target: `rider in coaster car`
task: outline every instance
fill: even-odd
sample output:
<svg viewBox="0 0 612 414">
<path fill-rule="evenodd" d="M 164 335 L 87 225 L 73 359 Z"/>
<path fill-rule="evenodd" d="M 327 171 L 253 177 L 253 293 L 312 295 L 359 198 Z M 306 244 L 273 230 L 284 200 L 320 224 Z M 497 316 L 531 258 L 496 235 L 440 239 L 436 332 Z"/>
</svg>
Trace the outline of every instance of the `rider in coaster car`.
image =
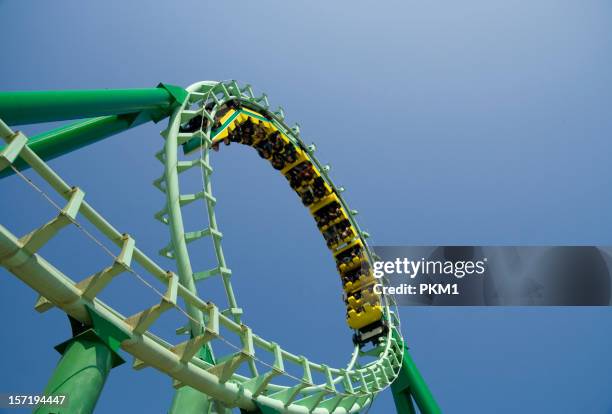
<svg viewBox="0 0 612 414">
<path fill-rule="evenodd" d="M 286 143 L 284 146 L 283 153 L 285 160 L 287 164 L 291 164 L 295 162 L 297 159 L 297 152 L 294 147 L 292 143 Z"/>
<path fill-rule="evenodd" d="M 315 219 L 319 227 L 325 226 L 326 224 L 335 219 L 334 213 L 337 208 L 337 203 L 333 202 L 325 206 L 319 210 L 315 214 Z"/>
<path fill-rule="evenodd" d="M 275 131 L 269 135 L 268 138 L 272 144 L 274 153 L 275 152 L 282 152 L 284 147 L 284 142 L 281 137 L 279 131 Z"/>
<path fill-rule="evenodd" d="M 200 128 L 205 129 L 207 124 L 205 121 L 204 123 L 202 115 L 197 115 L 189 120 L 186 124 L 181 125 L 179 128 L 179 133 L 191 133 L 196 132 L 200 130 Z"/>
<path fill-rule="evenodd" d="M 331 247 L 339 243 L 338 235 L 335 232 L 332 237 L 329 238 L 326 242 L 328 248 L 333 248 Z"/>
<path fill-rule="evenodd" d="M 336 244 L 340 241 L 339 236 L 335 228 L 331 228 L 329 229 L 328 229 L 323 232 L 322 233 L 327 243 L 327 246 L 330 247 L 335 244 Z"/>
<path fill-rule="evenodd" d="M 311 205 L 314 201 L 314 197 L 310 189 L 308 189 L 301 194 L 300 195 L 301 199 L 304 205 L 307 206 Z"/>
<path fill-rule="evenodd" d="M 348 220 L 344 220 L 336 226 L 338 229 L 339 234 L 339 238 L 342 240 L 352 237 L 353 233 L 350 223 Z"/>
<path fill-rule="evenodd" d="M 270 142 L 266 139 L 265 139 L 256 144 L 255 147 L 259 156 L 263 158 L 268 159 L 271 157 L 272 153 L 272 146 Z"/>
<path fill-rule="evenodd" d="M 258 141 L 264 139 L 267 133 L 266 129 L 263 125 L 259 124 L 258 125 L 254 125 L 252 137 L 251 135 L 250 143 L 247 145 L 252 145 L 253 141 Z"/>
<path fill-rule="evenodd" d="M 287 176 L 291 179 L 296 178 L 307 166 L 308 165 L 304 162 L 302 162 L 291 169 L 287 174 Z"/>
<path fill-rule="evenodd" d="M 310 164 L 303 162 L 295 167 L 291 170 L 290 179 L 290 184 L 293 189 L 295 189 L 301 186 L 303 181 L 308 179 L 310 174 L 309 170 Z"/>
<path fill-rule="evenodd" d="M 357 268 L 356 268 L 344 274 L 342 278 L 343 278 L 344 283 L 351 282 L 358 280 L 361 274 L 361 269 Z"/>
<path fill-rule="evenodd" d="M 285 164 L 285 163 L 282 156 L 279 154 L 274 154 L 272 157 L 271 161 L 273 168 L 275 168 L 277 170 L 281 170 L 284 168 Z"/>
<path fill-rule="evenodd" d="M 352 260 L 357 259 L 361 257 L 361 253 L 360 249 L 354 249 L 354 248 L 347 252 L 344 252 L 341 256 L 337 258 L 337 266 L 339 271 L 341 266 L 342 265 L 349 265 L 354 261 Z"/>
<path fill-rule="evenodd" d="M 350 226 L 341 232 L 340 237 L 341 240 L 346 240 L 352 238 L 354 234 Z"/>
<path fill-rule="evenodd" d="M 333 209 L 331 209 L 327 211 L 325 217 L 325 224 L 328 224 L 335 220 L 339 217 L 337 210 Z"/>
<path fill-rule="evenodd" d="M 348 221 L 344 221 L 335 226 L 336 230 L 337 240 L 337 242 L 345 241 L 346 239 L 351 238 L 353 234 L 352 229 L 349 222 Z"/>
<path fill-rule="evenodd" d="M 310 182 L 313 178 L 315 175 L 314 170 L 310 164 L 306 164 L 305 168 L 302 170 L 298 178 L 300 181 L 300 185 L 303 185 Z"/>
<path fill-rule="evenodd" d="M 215 118 L 216 120 L 220 120 L 222 117 L 228 113 L 230 109 L 234 109 L 235 104 L 231 104 L 229 103 L 234 101 L 228 101 L 218 108 L 217 113 L 216 111 Z"/>
<path fill-rule="evenodd" d="M 327 189 L 325 185 L 324 181 L 322 177 L 316 177 L 314 181 L 313 186 L 314 194 L 316 198 L 320 198 L 324 197 L 327 193 Z"/>
<path fill-rule="evenodd" d="M 243 142 L 244 142 L 245 138 L 248 137 L 252 137 L 255 131 L 255 126 L 250 119 L 247 119 L 247 120 L 237 126 L 238 127 L 239 127 Z"/>
</svg>

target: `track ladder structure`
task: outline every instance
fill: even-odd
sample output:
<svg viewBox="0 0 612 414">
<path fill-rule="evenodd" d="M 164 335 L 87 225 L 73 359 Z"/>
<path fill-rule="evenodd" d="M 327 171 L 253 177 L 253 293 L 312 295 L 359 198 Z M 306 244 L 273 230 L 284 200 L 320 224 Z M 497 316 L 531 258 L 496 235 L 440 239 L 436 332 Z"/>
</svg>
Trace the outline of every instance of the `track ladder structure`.
<svg viewBox="0 0 612 414">
<path fill-rule="evenodd" d="M 266 95 L 256 96 L 249 85 L 242 87 L 234 82 L 199 82 L 186 88 L 163 84 L 149 89 L 20 92 L 0 92 L 0 137 L 7 143 L 0 150 L 0 177 L 16 173 L 58 210 L 48 222 L 26 234 L 17 236 L 0 224 L 0 265 L 40 294 L 34 308 L 41 313 L 56 306 L 69 316 L 74 336 L 56 348 L 63 355 L 45 390 L 45 394 L 69 394 L 70 405 L 58 408 L 37 407 L 36 413 L 92 413 L 111 369 L 123 363 L 122 351 L 133 356 L 133 369 L 151 367 L 170 377 L 176 390 L 170 412 L 179 414 L 244 412 L 337 414 L 366 412 L 377 394 L 390 387 L 399 413 L 437 413 L 441 412 L 410 356 L 400 330 L 400 321 L 391 298 L 383 298 L 380 303 L 387 329 L 370 348 L 354 345 L 349 362 L 343 367 L 332 367 L 309 360 L 257 335 L 245 322 L 232 288 L 232 273 L 223 254 L 222 235 L 216 220 L 210 152 L 223 132 L 215 131 L 216 111 L 231 102 L 238 102 L 256 113 L 265 113 L 267 117 L 260 120 L 276 130 L 307 157 L 329 190 L 334 194 L 351 223 L 353 242 L 361 244 L 369 261 L 375 260 L 367 244 L 367 234 L 358 227 L 352 212 L 329 177 L 329 169 L 314 158 L 314 147 L 303 144 L 298 128 L 285 125 L 283 110 L 270 111 Z M 158 253 L 175 262 L 175 270 L 168 271 L 142 251 L 127 230 L 119 231 L 88 202 L 85 189 L 69 184 L 45 162 L 146 122 L 158 122 L 169 117 L 168 127 L 162 132 L 164 147 L 155 155 L 163 165 L 163 174 L 153 182 L 164 195 L 164 205 L 154 218 L 168 227 L 170 241 Z M 91 270 L 90 276 L 75 281 L 42 256 L 40 250 L 67 226 L 76 226 L 109 254 L 108 267 Z M 122 273 L 136 278 L 143 288 L 154 292 L 160 300 L 132 315 L 124 315 L 98 297 Z M 161 338 L 150 332 L 160 317 L 167 312 L 179 313 L 188 323 L 176 332 L 186 334 L 187 339 Z M 191 248 L 193 241 L 210 238 L 216 261 L 209 269 L 193 269 Z M 225 291 L 226 304 L 215 303 L 199 298 L 197 282 L 218 277 Z M 30 138 L 13 126 L 76 119 L 86 119 Z M 203 203 L 207 210 L 208 228 L 191 228 L 182 209 L 195 202 Z M 182 174 L 195 168 L 201 171 L 202 189 L 196 192 L 182 192 Z M 183 125 L 195 119 L 202 119 L 201 128 L 185 133 Z M 26 174 L 36 175 L 50 191 L 35 184 Z M 94 227 L 102 237 L 100 241 L 87 230 Z M 58 196 L 65 201 L 63 206 L 54 201 Z M 154 287 L 152 281 L 165 287 L 160 291 Z M 230 348 L 230 353 L 215 350 Z"/>
</svg>

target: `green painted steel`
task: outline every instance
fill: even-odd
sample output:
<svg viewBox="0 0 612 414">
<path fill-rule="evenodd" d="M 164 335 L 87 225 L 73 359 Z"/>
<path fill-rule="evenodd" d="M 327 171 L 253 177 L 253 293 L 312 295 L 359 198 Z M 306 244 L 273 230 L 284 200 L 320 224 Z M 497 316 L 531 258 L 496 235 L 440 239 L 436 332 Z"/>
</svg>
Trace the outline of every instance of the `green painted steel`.
<svg viewBox="0 0 612 414">
<path fill-rule="evenodd" d="M 9 124 L 17 124 L 43 122 L 50 120 L 58 120 L 82 118 L 92 116 L 96 117 L 57 128 L 34 136 L 28 142 L 28 146 L 39 156 L 46 161 L 76 150 L 126 130 L 150 121 L 157 122 L 169 116 L 176 106 L 183 103 L 188 93 L 182 88 L 161 83 L 157 88 L 114 90 L 72 91 L 10 92 L 0 92 L 0 118 L 7 120 L 3 113 L 8 113 Z M 19 157 L 13 164 L 17 169 L 22 170 L 29 166 Z M 0 178 L 13 174 L 12 169 L 6 169 L 0 173 Z M 56 97 L 58 101 L 57 107 L 50 104 Z M 30 112 L 33 108 L 37 108 L 37 112 Z M 35 100 L 42 99 L 42 103 Z"/>
<path fill-rule="evenodd" d="M 95 117 L 109 115 L 116 115 L 163 109 L 170 110 L 174 105 L 183 103 L 186 93 L 182 88 L 170 85 L 161 84 L 155 88 L 131 89 L 70 90 L 58 91 L 34 91 L 0 92 L 0 117 L 9 125 L 18 125 L 67 120 Z"/>
<path fill-rule="evenodd" d="M 241 414 L 279 414 L 279 411 L 273 409 L 265 406 L 258 406 L 256 410 L 255 411 L 251 411 L 241 410 Z"/>
<path fill-rule="evenodd" d="M 175 393 L 169 413 L 172 414 L 208 414 L 211 409 L 211 400 L 204 394 L 197 390 L 190 387 L 182 387 Z"/>
<path fill-rule="evenodd" d="M 67 404 L 61 407 L 41 406 L 36 410 L 34 414 L 87 414 L 93 412 L 114 361 L 114 351 L 91 330 L 87 330 L 57 347 L 62 351 L 62 356 L 49 382 L 44 391 L 44 395 L 67 395 Z"/>
<path fill-rule="evenodd" d="M 231 272 L 225 260 L 215 213 L 216 200 L 212 193 L 210 156 L 212 122 L 195 133 L 180 133 L 179 126 L 198 114 L 212 121 L 220 107 L 229 101 L 239 100 L 270 118 L 270 122 L 292 142 L 308 151 L 308 158 L 337 195 L 347 211 L 351 211 L 328 175 L 329 167 L 321 165 L 314 155 L 314 145 L 306 146 L 299 135 L 299 128 L 286 126 L 282 109 L 271 111 L 266 96 L 255 97 L 249 84 L 242 88 L 234 81 L 228 82 L 200 82 L 185 89 L 164 85 L 160 86 L 175 103 L 168 107 L 155 106 L 128 113 L 116 112 L 129 106 L 129 100 L 115 106 L 113 115 L 100 117 L 43 134 L 25 145 L 26 136 L 16 133 L 0 120 L 0 137 L 7 141 L 6 151 L 0 151 L 0 167 L 22 159 L 61 196 L 69 202 L 56 221 L 67 215 L 74 220 L 76 214 L 96 227 L 104 238 L 121 248 L 121 254 L 114 257 L 112 266 L 76 283 L 47 262 L 30 246 L 21 245 L 16 236 L 0 225 L 0 264 L 41 294 L 37 309 L 48 309 L 55 305 L 85 325 L 94 327 L 97 338 L 109 351 L 122 349 L 135 356 L 134 369 L 151 366 L 172 377 L 177 391 L 171 411 L 176 414 L 226 411 L 226 407 L 238 407 L 251 413 L 259 407 L 262 413 L 337 414 L 356 413 L 366 409 L 376 394 L 391 386 L 401 414 L 414 412 L 413 398 L 422 413 L 440 413 L 439 409 L 408 353 L 400 333 L 400 322 L 396 312 L 391 311 L 392 299 L 388 298 L 385 307 L 385 317 L 389 325 L 389 333 L 381 338 L 379 345 L 367 351 L 355 347 L 350 360 L 344 368 L 332 368 L 292 353 L 257 335 L 244 323 L 231 284 Z M 134 245 L 134 240 L 117 230 L 78 195 L 81 190 L 67 185 L 43 160 L 73 150 L 149 120 L 157 121 L 172 112 L 168 128 L 162 134 L 166 140 L 164 147 L 156 156 L 164 165 L 164 173 L 154 183 L 165 195 L 164 208 L 154 217 L 169 227 L 171 241 L 159 254 L 176 261 L 176 274 L 163 269 Z M 126 318 L 86 289 L 93 277 L 100 290 L 119 272 L 129 272 L 142 279 L 130 266 L 131 259 L 168 288 L 160 303 Z M 180 310 L 187 318 L 189 339 L 178 344 L 154 336 L 148 330 L 159 316 L 170 310 Z M 187 244 L 201 237 L 211 237 L 217 263 L 212 269 L 198 272 L 191 268 L 190 253 Z M 220 310 L 216 304 L 199 299 L 195 282 L 219 275 L 226 292 L 227 308 Z M 209 220 L 207 229 L 190 228 L 183 221 L 182 206 L 197 200 L 203 201 Z M 193 195 L 181 192 L 179 176 L 193 167 L 200 168 L 202 176 L 202 190 Z M 198 158 L 180 158 L 179 148 L 187 142 L 200 153 Z M 33 237 L 50 239 L 57 230 L 51 225 L 32 231 Z M 234 349 L 215 358 L 211 347 L 222 342 Z M 351 214 L 349 219 L 366 247 L 368 234 L 362 231 Z M 271 382 L 278 375 L 294 381 L 289 386 Z M 237 336 L 240 342 L 237 346 L 227 340 L 226 334 Z M 250 374 L 237 373 L 241 364 L 248 365 Z M 324 382 L 314 383 L 312 372 L 324 378 Z M 294 377 L 295 367 L 303 373 Z M 110 367 L 115 358 L 111 352 Z"/>
<path fill-rule="evenodd" d="M 158 157 L 166 167 L 164 175 L 154 182 L 155 186 L 166 195 L 166 207 L 155 216 L 170 227 L 171 242 L 159 251 L 161 255 L 189 265 L 188 272 L 197 280 L 207 279 L 213 276 L 220 276 L 225 288 L 227 303 L 226 315 L 233 318 L 239 324 L 241 320 L 242 309 L 238 307 L 231 283 L 231 272 L 225 260 L 221 243 L 222 234 L 217 224 L 215 210 L 216 200 L 212 192 L 212 172 L 210 153 L 212 137 L 237 117 L 231 118 L 215 131 L 211 130 L 212 123 L 196 132 L 179 135 L 178 128 L 181 123 L 199 114 L 208 119 L 213 119 L 217 110 L 225 101 L 237 99 L 262 112 L 273 116 L 273 124 L 299 147 L 306 148 L 297 133 L 297 129 L 288 127 L 283 121 L 282 109 L 277 112 L 270 112 L 266 97 L 256 98 L 248 86 L 241 90 L 236 83 L 215 83 L 209 89 L 210 83 L 202 82 L 186 88 L 190 93 L 187 103 L 178 109 L 170 120 L 168 129 L 161 133 L 166 138 L 165 149 L 159 153 Z M 295 406 L 329 409 L 334 407 L 355 410 L 352 404 L 356 403 L 358 407 L 364 407 L 371 399 L 371 395 L 380 391 L 390 384 L 399 371 L 399 361 L 402 355 L 397 355 L 395 363 L 383 356 L 375 368 L 371 366 L 362 372 L 361 380 L 365 389 L 370 390 L 369 396 L 351 400 L 341 401 L 347 397 L 325 399 L 326 391 L 314 389 L 301 398 L 296 396 L 290 397 L 289 401 L 295 401 Z M 189 250 L 181 238 L 177 240 L 176 234 L 182 235 L 191 240 L 205 236 L 212 238 L 217 264 L 212 270 L 194 273 L 191 268 Z M 203 200 L 208 213 L 209 228 L 194 232 L 188 231 L 183 219 L 180 200 L 194 200 L 199 198 Z M 182 194 L 178 189 L 180 173 L 195 166 L 201 168 L 202 182 L 202 192 L 195 194 Z M 183 147 L 184 152 L 192 154 L 200 149 L 199 160 L 184 161 L 177 158 L 177 154 L 167 152 L 170 146 L 174 152 L 180 142 L 186 143 Z M 330 168 L 322 166 L 310 151 L 308 156 L 331 187 L 336 189 L 327 173 Z M 335 379 L 330 374 L 325 388 L 335 390 L 338 383 L 352 391 L 352 384 L 346 385 L 341 375 Z M 253 381 L 271 373 L 259 374 L 253 358 L 247 358 Z M 316 364 L 312 369 L 325 374 L 325 366 Z M 274 407 L 264 403 L 258 405 L 262 408 L 274 413 Z M 291 390 L 286 390 L 287 394 L 279 393 L 276 398 L 282 401 L 283 396 L 291 395 Z M 390 334 L 387 346 L 381 348 L 388 350 L 393 347 Z M 347 211 L 351 211 L 338 193 L 339 200 L 346 206 Z M 352 216 L 351 221 L 356 229 L 360 229 Z M 365 246 L 365 232 L 359 231 Z M 241 334 L 243 343 L 248 342 L 248 338 Z M 354 369 L 351 362 L 348 371 Z M 387 350 L 380 355 L 389 355 Z"/>
<path fill-rule="evenodd" d="M 398 413 L 401 414 L 414 412 L 414 407 L 412 403 L 413 398 L 421 413 L 426 414 L 440 414 L 441 410 L 416 366 L 408 351 L 408 346 L 404 343 L 404 350 L 401 369 L 398 376 L 391 386 L 392 392 Z"/>
<path fill-rule="evenodd" d="M 123 115 L 116 115 L 106 116 L 89 119 L 58 128 L 36 135 L 29 139 L 28 146 L 44 160 L 50 160 L 69 152 L 73 151 L 101 140 L 151 120 L 137 114 L 125 114 Z M 13 164 L 17 169 L 22 170 L 29 168 L 28 164 L 20 157 Z M 0 174 L 0 178 L 14 174 L 13 169 L 5 169 Z"/>
<path fill-rule="evenodd" d="M 214 400 L 205 394 L 189 386 L 185 386 L 180 388 L 175 392 L 169 412 L 169 414 L 208 414 L 214 410 L 221 411 L 214 406 Z M 213 366 L 215 362 L 209 345 L 205 345 L 199 352 L 199 358 Z M 222 414 L 226 413 L 218 413 Z"/>
<path fill-rule="evenodd" d="M 190 262 L 187 251 L 184 233 L 178 229 L 183 229 L 182 217 L 180 213 L 180 198 L 178 190 L 177 151 L 177 142 L 173 140 L 166 140 L 164 155 L 165 164 L 164 175 L 164 182 L 169 183 L 166 188 L 167 198 L 166 206 L 168 213 L 168 218 L 171 229 L 171 245 L 177 265 L 177 270 L 180 282 L 192 293 L 197 295 L 197 291 Z M 198 411 L 202 409 L 211 410 L 211 402 L 206 395 L 191 388 L 178 389 L 174 397 L 170 413 L 177 414 L 194 414 L 208 411 Z M 187 305 L 187 313 L 193 318 L 189 321 L 190 329 L 191 338 L 201 335 L 205 321 L 201 310 L 192 305 Z M 174 126 L 177 134 L 179 125 L 175 121 Z M 178 116 L 176 111 L 172 116 L 171 121 Z"/>
<path fill-rule="evenodd" d="M 402 392 L 396 392 L 392 391 L 392 393 L 397 413 L 400 414 L 415 414 L 417 413 L 415 409 L 413 401 L 409 391 L 407 390 Z M 394 388 L 392 384 L 392 390 Z"/>
</svg>

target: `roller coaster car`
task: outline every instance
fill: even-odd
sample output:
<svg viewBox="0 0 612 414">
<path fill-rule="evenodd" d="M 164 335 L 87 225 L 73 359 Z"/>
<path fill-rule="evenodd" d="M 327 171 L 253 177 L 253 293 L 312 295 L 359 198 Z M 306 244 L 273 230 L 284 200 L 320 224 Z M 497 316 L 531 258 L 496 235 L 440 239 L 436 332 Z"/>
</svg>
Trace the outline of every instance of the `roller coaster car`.
<svg viewBox="0 0 612 414">
<path fill-rule="evenodd" d="M 361 347 L 365 345 L 370 341 L 374 346 L 378 345 L 379 338 L 387 334 L 389 329 L 386 321 L 382 317 L 381 319 L 363 327 L 357 330 L 357 331 L 353 336 L 353 343 Z"/>
<path fill-rule="evenodd" d="M 222 116 L 219 115 L 220 110 L 217 112 L 217 116 L 215 116 L 211 129 L 213 131 L 220 129 L 222 125 L 222 120 L 221 122 Z"/>
<path fill-rule="evenodd" d="M 297 191 L 301 187 L 303 187 L 307 185 L 315 178 L 316 174 L 312 165 L 309 161 L 303 161 L 295 166 L 285 173 L 285 176 L 289 181 L 291 188 Z"/>
<path fill-rule="evenodd" d="M 218 122 L 218 126 L 219 126 L 224 122 L 227 120 L 223 118 L 229 113 L 229 112 L 233 110 L 233 108 L 229 107 L 226 103 L 218 108 L 215 114 L 215 121 Z"/>
<path fill-rule="evenodd" d="M 249 142 L 252 141 L 252 138 L 254 126 L 252 122 L 248 119 L 241 123 L 235 125 L 233 130 L 229 131 L 228 135 L 231 142 L 242 143 L 240 144 L 250 145 Z"/>
<path fill-rule="evenodd" d="M 320 199 L 324 197 L 330 193 L 330 189 L 329 188 L 326 184 L 323 178 L 319 176 L 314 179 L 312 186 L 313 191 L 315 198 Z"/>
<path fill-rule="evenodd" d="M 377 321 L 381 319 L 383 314 L 382 311 L 382 306 L 378 304 L 373 305 L 367 302 L 357 309 L 348 308 L 347 317 L 347 323 L 351 328 L 356 329 L 360 329 Z"/>
<path fill-rule="evenodd" d="M 312 184 L 306 184 L 308 185 L 303 185 L 296 190 L 301 199 L 305 206 L 310 206 L 319 201 L 331 192 L 331 190 L 325 183 L 323 189 L 324 190 L 318 189 Z"/>
<path fill-rule="evenodd" d="M 372 283 L 371 285 L 362 287 L 362 288 L 347 295 L 345 301 L 348 310 L 353 309 L 357 311 L 363 308 L 366 304 L 370 304 L 373 307 L 380 306 L 380 295 L 374 292 Z"/>
<path fill-rule="evenodd" d="M 250 112 L 252 112 L 270 121 L 274 118 L 272 112 L 264 108 L 261 108 L 251 104 L 250 102 L 241 102 L 243 101 L 239 102 L 240 108 L 244 109 Z"/>
<path fill-rule="evenodd" d="M 348 271 L 343 274 L 342 275 L 342 282 L 345 287 L 347 283 L 354 283 L 359 280 L 363 273 L 364 273 L 368 270 L 366 270 L 361 269 L 365 266 L 361 266 L 363 267 L 358 268 Z M 350 291 L 352 290 L 350 290 L 345 288 L 345 290 Z"/>
<path fill-rule="evenodd" d="M 331 226 L 344 220 L 348 220 L 348 215 L 346 215 L 336 195 L 332 194 L 320 203 L 312 207 L 311 211 L 320 230 L 324 231 Z"/>
<path fill-rule="evenodd" d="M 367 261 L 360 267 L 349 271 L 342 275 L 342 279 L 343 287 L 346 292 L 350 293 L 357 290 L 369 285 L 375 283 L 375 278 L 373 276 L 371 268 L 367 265 Z"/>
<path fill-rule="evenodd" d="M 333 250 L 337 249 L 341 244 L 348 243 L 356 237 L 356 233 L 351 224 L 349 220 L 343 220 L 336 224 L 328 227 L 325 231 L 321 231 L 326 241 L 328 247 Z"/>
<path fill-rule="evenodd" d="M 343 274 L 348 271 L 360 267 L 365 259 L 363 247 L 361 240 L 357 240 L 337 252 L 336 252 L 334 256 L 336 261 L 337 269 Z"/>
<path fill-rule="evenodd" d="M 294 167 L 294 169 L 298 168 L 296 172 L 290 175 L 290 185 L 298 194 L 305 206 L 311 206 L 315 203 L 320 201 L 332 192 L 331 188 L 319 174 L 311 163 L 306 161 Z"/>
<path fill-rule="evenodd" d="M 274 168 L 281 171 L 314 217 L 324 237 L 329 248 L 335 251 L 334 256 L 343 284 L 347 309 L 347 324 L 356 331 L 353 341 L 361 346 L 368 342 L 377 343 L 379 337 L 389 331 L 383 317 L 383 309 L 380 295 L 375 293 L 373 287 L 375 283 L 362 241 L 356 238 L 358 234 L 338 197 L 307 155 L 303 146 L 295 145 L 275 127 L 271 120 L 272 116 L 261 115 L 257 109 L 251 109 L 232 99 L 217 109 L 213 125 L 213 149 L 217 149 L 222 140 L 227 146 L 232 142 L 253 146 L 262 158 L 268 159 Z M 201 115 L 197 115 L 180 127 L 180 132 L 195 132 L 208 126 L 208 120 Z M 198 142 L 186 147 L 192 151 Z"/>
</svg>

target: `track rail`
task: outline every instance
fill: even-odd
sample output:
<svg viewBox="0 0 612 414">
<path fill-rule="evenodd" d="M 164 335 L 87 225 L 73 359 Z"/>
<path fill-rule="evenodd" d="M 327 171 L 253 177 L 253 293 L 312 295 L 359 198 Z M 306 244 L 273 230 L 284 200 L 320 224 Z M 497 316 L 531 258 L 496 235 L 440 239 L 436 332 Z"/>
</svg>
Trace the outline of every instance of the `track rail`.
<svg viewBox="0 0 612 414">
<path fill-rule="evenodd" d="M 231 276 L 223 255 L 220 233 L 216 224 L 210 176 L 212 172 L 209 155 L 212 138 L 208 129 L 187 135 L 179 133 L 180 124 L 199 110 L 204 115 L 209 98 L 216 102 L 212 109 L 230 99 L 240 99 L 267 110 L 278 129 L 306 150 L 320 173 L 338 195 L 341 191 L 330 181 L 326 168 L 319 163 L 299 137 L 299 131 L 284 124 L 282 111 L 270 112 L 266 96 L 255 97 L 250 86 L 240 87 L 234 82 L 200 82 L 188 88 L 189 96 L 183 105 L 175 111 L 165 132 L 165 147 L 157 156 L 165 165 L 163 179 L 156 184 L 167 194 L 166 207 L 155 217 L 170 226 L 171 244 L 160 253 L 177 261 L 177 274 L 164 270 L 137 247 L 133 238 L 117 230 L 86 201 L 83 190 L 69 185 L 27 146 L 27 138 L 0 121 L 0 135 L 8 144 L 0 153 L 0 169 L 9 168 L 18 155 L 67 202 L 48 223 L 19 238 L 0 225 L 0 264 L 42 295 L 35 307 L 41 312 L 56 306 L 81 322 L 93 324 L 92 315 L 101 318 L 121 333 L 121 348 L 134 356 L 134 368 L 150 366 L 172 377 L 176 387 L 188 385 L 229 406 L 252 410 L 256 403 L 284 413 L 356 413 L 369 403 L 375 395 L 390 385 L 399 373 L 404 350 L 396 314 L 384 301 L 384 315 L 390 328 L 375 348 L 365 352 L 355 347 L 349 364 L 343 368 L 334 368 L 310 361 L 256 335 L 251 328 L 242 323 L 242 314 L 231 289 Z M 81 220 L 89 221 L 108 240 L 120 250 L 109 266 L 80 281 L 73 281 L 37 253 L 64 226 L 75 225 L 82 230 Z M 134 315 L 124 316 L 96 297 L 120 273 L 129 272 L 143 282 L 143 290 L 152 288 L 131 264 L 136 263 L 167 287 L 158 303 Z M 190 266 L 188 246 L 189 237 L 212 237 L 218 263 L 215 269 L 225 285 L 228 310 L 220 310 L 216 304 L 200 299 L 195 292 L 195 279 L 213 276 L 213 272 L 195 273 Z M 178 344 L 157 337 L 148 330 L 162 314 L 169 311 L 179 311 L 189 319 L 191 338 Z M 209 215 L 209 228 L 195 233 L 185 231 L 180 206 L 200 198 L 205 201 Z M 179 177 L 182 172 L 195 167 L 202 168 L 203 192 L 193 195 L 180 194 Z M 198 352 L 204 345 L 213 346 L 219 340 L 236 348 L 234 353 L 217 358 L 218 363 L 209 363 L 199 357 Z M 200 141 L 200 157 L 192 160 L 178 160 L 179 146 L 195 139 Z M 285 375 L 295 381 L 293 386 L 274 385 L 273 378 Z M 231 344 L 221 333 L 221 328 L 240 337 L 240 345 Z M 290 376 L 287 367 L 290 363 L 302 370 L 302 377 Z M 350 214 L 351 223 L 359 231 L 359 238 L 367 248 L 365 235 Z M 240 375 L 236 372 L 244 363 L 249 366 L 250 376 Z M 313 382 L 313 373 L 321 373 L 326 380 L 318 385 Z M 375 357 L 374 362 L 361 362 L 361 356 Z M 186 303 L 186 309 L 181 309 L 177 303 L 179 296 Z M 373 260 L 370 250 L 366 248 L 368 259 Z M 344 200 L 340 197 L 343 207 L 350 211 Z M 274 360 L 271 365 L 263 360 Z"/>
</svg>

